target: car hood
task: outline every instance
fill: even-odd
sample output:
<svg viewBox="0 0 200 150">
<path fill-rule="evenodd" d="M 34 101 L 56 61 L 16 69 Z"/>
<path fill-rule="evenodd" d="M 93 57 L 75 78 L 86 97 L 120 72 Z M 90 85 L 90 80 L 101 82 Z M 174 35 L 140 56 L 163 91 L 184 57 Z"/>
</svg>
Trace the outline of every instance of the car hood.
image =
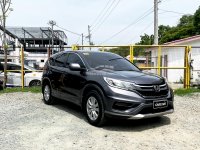
<svg viewBox="0 0 200 150">
<path fill-rule="evenodd" d="M 146 73 L 139 71 L 113 71 L 103 70 L 103 72 L 105 72 L 107 77 L 123 80 L 130 81 L 130 82 L 134 82 L 135 84 L 144 85 L 152 85 L 152 84 L 156 85 L 160 84 L 164 84 L 165 82 L 164 78 L 161 77 L 154 74 Z"/>
<path fill-rule="evenodd" d="M 25 76 L 30 77 L 37 77 L 41 78 L 42 76 L 42 72 L 33 72 L 29 73 L 26 73 Z"/>
</svg>

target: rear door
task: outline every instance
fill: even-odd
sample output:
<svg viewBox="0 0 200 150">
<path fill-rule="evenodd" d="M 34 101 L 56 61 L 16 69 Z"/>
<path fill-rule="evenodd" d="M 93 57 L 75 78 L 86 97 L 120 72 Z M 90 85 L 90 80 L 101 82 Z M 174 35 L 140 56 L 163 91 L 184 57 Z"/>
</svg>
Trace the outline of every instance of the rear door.
<svg viewBox="0 0 200 150">
<path fill-rule="evenodd" d="M 68 53 L 65 53 L 58 55 L 55 57 L 50 58 L 49 62 L 50 66 L 49 67 L 48 75 L 51 81 L 52 90 L 52 94 L 58 98 L 65 99 L 66 95 L 65 97 L 66 93 L 64 92 L 63 91 L 62 78 L 64 77 L 65 71 L 64 71 L 66 67 L 66 63 L 68 55 Z"/>
<path fill-rule="evenodd" d="M 21 66 L 20 66 L 16 64 L 8 64 L 7 69 L 8 70 L 7 77 L 7 85 L 10 86 L 21 86 Z"/>
</svg>

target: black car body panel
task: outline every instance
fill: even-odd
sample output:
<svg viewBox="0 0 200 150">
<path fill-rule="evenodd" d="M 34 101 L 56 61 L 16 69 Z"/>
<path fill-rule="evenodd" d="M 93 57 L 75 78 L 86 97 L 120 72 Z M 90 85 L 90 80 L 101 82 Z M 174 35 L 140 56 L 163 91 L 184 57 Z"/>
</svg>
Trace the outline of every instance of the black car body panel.
<svg viewBox="0 0 200 150">
<path fill-rule="evenodd" d="M 114 116 L 118 117 L 134 119 L 138 119 L 148 117 L 152 117 L 172 113 L 174 109 L 173 104 L 174 99 L 173 92 L 162 77 L 156 75 L 145 73 L 141 71 L 135 66 L 128 61 L 121 57 L 115 54 L 103 52 L 81 51 L 65 51 L 52 56 L 46 63 L 44 69 L 42 82 L 46 81 L 50 82 L 52 90 L 52 95 L 55 97 L 72 102 L 82 107 L 82 102 L 84 98 L 84 92 L 88 87 L 92 88 L 98 87 L 102 91 L 104 96 L 103 101 L 106 116 Z M 69 68 L 68 58 L 70 54 L 74 54 L 78 55 L 74 59 L 75 63 L 80 62 L 80 66 L 84 69 L 80 71 L 74 71 Z M 129 84 L 126 86 L 134 86 L 130 89 L 126 89 L 122 87 L 115 86 L 109 85 L 107 79 L 111 81 L 115 80 L 121 84 Z M 60 65 L 59 59 L 64 61 Z M 94 55 L 95 58 L 91 57 L 90 59 L 89 55 Z M 61 58 L 64 54 L 66 59 Z M 154 105 L 158 106 L 158 108 L 154 108 Z M 159 107 L 164 104 L 166 106 Z M 116 60 L 116 63 L 111 62 Z M 99 63 L 99 66 L 95 65 Z M 79 58 L 81 60 L 76 60 Z M 96 58 L 101 57 L 103 58 Z"/>
</svg>

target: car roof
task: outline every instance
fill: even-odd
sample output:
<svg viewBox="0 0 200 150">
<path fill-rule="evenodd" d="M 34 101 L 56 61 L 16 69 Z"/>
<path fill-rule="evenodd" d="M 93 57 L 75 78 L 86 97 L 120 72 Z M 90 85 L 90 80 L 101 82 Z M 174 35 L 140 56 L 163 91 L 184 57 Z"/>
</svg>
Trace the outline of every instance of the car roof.
<svg viewBox="0 0 200 150">
<path fill-rule="evenodd" d="M 63 51 L 63 53 L 77 53 L 81 54 L 86 53 L 98 53 L 96 54 L 100 53 L 104 53 L 105 55 L 105 53 L 109 54 L 113 54 L 117 55 L 117 54 L 110 52 L 94 51 L 84 50 L 79 50 L 73 51 L 69 50 L 71 51 Z"/>
<path fill-rule="evenodd" d="M 20 63 L 8 62 L 7 63 L 7 64 L 11 64 L 18 65 L 22 65 Z M 6 62 L 1 62 L 1 64 L 4 64 Z"/>
</svg>

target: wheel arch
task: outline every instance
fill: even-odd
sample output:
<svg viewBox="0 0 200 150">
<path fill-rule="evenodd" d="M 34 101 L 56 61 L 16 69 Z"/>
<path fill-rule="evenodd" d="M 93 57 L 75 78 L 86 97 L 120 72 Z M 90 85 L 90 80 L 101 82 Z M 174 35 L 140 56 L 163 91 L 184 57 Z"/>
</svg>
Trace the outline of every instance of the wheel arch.
<svg viewBox="0 0 200 150">
<path fill-rule="evenodd" d="M 49 84 L 51 87 L 51 83 L 49 79 L 50 78 L 45 77 L 45 79 L 44 77 L 41 84 L 42 86 L 42 92 L 44 90 L 44 86 L 45 84 Z"/>
<path fill-rule="evenodd" d="M 85 97 L 89 91 L 94 90 L 95 90 L 100 93 L 101 98 L 102 96 L 103 101 L 102 101 L 105 108 L 105 102 L 104 101 L 105 97 L 104 99 L 105 95 L 105 91 L 104 91 L 102 86 L 99 84 L 95 82 L 88 82 L 84 87 L 82 91 L 81 98 L 81 107 L 83 108 Z"/>
</svg>

